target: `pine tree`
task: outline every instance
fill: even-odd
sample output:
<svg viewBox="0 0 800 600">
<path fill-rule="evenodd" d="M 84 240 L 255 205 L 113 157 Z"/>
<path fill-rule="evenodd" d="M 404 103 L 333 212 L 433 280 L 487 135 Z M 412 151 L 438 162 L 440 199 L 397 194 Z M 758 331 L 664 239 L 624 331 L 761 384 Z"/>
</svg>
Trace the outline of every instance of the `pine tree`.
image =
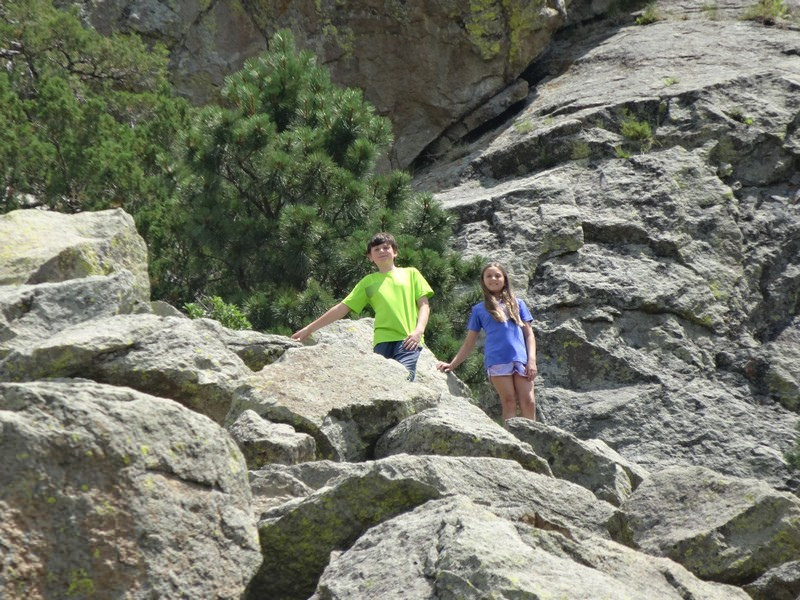
<svg viewBox="0 0 800 600">
<path fill-rule="evenodd" d="M 451 218 L 429 195 L 413 193 L 407 172 L 375 173 L 375 160 L 391 143 L 390 121 L 378 115 L 359 90 L 341 88 L 331 83 L 328 73 L 309 51 L 297 51 L 290 31 L 280 31 L 271 41 L 269 51 L 250 60 L 224 83 L 222 106 L 205 106 L 182 139 L 183 155 L 177 170 L 179 189 L 172 203 L 162 210 L 158 227 L 162 234 L 151 248 L 157 256 L 153 266 L 155 293 L 180 306 L 201 297 L 217 296 L 243 307 L 254 328 L 288 333 L 297 329 L 341 299 L 372 268 L 365 256 L 365 242 L 377 231 L 391 231 L 400 247 L 399 266 L 416 265 L 434 287 L 433 314 L 426 338 L 445 355 L 456 351 L 467 313 L 454 299 L 454 290 L 465 281 L 477 282 L 476 264 L 463 262 L 449 247 L 452 230 Z M 453 323 L 458 323 L 458 336 L 452 335 Z"/>
<path fill-rule="evenodd" d="M 173 96 L 166 77 L 167 56 L 164 47 L 147 48 L 137 36 L 117 34 L 106 38 L 81 23 L 76 11 L 58 10 L 50 0 L 16 0 L 0 4 L 0 54 L 4 67 L 0 72 L 0 213 L 19 207 L 25 197 L 55 209 L 71 212 L 121 206 L 134 213 L 146 203 L 168 195 L 168 186 L 159 161 L 187 113 L 187 103 Z"/>
</svg>

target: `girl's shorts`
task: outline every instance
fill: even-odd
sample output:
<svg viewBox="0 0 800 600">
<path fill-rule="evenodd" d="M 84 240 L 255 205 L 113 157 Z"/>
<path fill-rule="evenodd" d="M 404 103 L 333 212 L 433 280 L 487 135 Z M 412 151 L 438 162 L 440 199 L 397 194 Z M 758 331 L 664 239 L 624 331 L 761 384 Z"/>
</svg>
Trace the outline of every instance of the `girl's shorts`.
<svg viewBox="0 0 800 600">
<path fill-rule="evenodd" d="M 517 361 L 512 362 L 492 365 L 487 370 L 487 375 L 490 379 L 493 376 L 510 376 L 516 373 L 522 376 L 526 376 L 526 366 L 524 363 Z"/>
</svg>

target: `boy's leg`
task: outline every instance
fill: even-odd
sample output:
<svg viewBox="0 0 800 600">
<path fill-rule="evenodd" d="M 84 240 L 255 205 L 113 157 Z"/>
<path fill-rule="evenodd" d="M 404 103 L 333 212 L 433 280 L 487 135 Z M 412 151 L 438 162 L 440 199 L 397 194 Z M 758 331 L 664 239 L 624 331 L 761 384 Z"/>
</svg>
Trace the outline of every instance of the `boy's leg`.
<svg viewBox="0 0 800 600">
<path fill-rule="evenodd" d="M 533 382 L 527 378 L 515 373 L 513 376 L 516 399 L 520 407 L 521 416 L 535 421 L 536 409 Z"/>
<path fill-rule="evenodd" d="M 402 341 L 395 342 L 384 342 L 377 344 L 374 348 L 374 352 L 380 354 L 386 358 L 395 360 L 404 366 L 409 372 L 408 380 L 413 381 L 415 377 L 417 363 L 422 349 L 407 350 L 402 347 Z"/>
<path fill-rule="evenodd" d="M 504 421 L 516 417 L 516 406 L 517 398 L 512 375 L 505 375 L 503 376 L 491 376 L 490 381 L 498 393 L 501 402 L 502 412 L 502 417 Z"/>
</svg>

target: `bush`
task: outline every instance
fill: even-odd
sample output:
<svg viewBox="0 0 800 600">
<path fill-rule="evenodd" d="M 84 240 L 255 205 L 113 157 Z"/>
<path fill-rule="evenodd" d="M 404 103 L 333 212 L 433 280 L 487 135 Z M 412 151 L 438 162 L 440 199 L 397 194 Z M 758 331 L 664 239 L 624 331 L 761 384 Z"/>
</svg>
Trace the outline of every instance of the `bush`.
<svg viewBox="0 0 800 600">
<path fill-rule="evenodd" d="M 218 321 L 223 325 L 231 329 L 252 329 L 252 326 L 247 318 L 237 306 L 225 302 L 218 296 L 213 296 L 204 298 L 195 303 L 185 303 L 184 308 L 190 318 L 210 318 Z"/>
</svg>

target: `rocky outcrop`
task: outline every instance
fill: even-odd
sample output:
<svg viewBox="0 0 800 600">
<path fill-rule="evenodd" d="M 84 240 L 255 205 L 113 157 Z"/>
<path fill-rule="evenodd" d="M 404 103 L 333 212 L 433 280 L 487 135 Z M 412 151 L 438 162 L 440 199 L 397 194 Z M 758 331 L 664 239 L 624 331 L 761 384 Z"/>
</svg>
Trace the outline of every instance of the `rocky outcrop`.
<svg viewBox="0 0 800 600">
<path fill-rule="evenodd" d="M 238 598 L 261 562 L 256 528 L 252 515 L 246 465 L 236 445 L 218 425 L 174 402 L 125 388 L 67 379 L 20 384 L 0 383 L 0 506 L 0 537 L 4 549 L 0 561 L 0 589 L 4 597 L 155 597 Z"/>
<path fill-rule="evenodd" d="M 563 35 L 529 73 L 540 80 L 520 113 L 462 150 L 462 155 L 417 174 L 416 186 L 429 190 L 456 216 L 458 246 L 465 255 L 483 255 L 507 264 L 517 290 L 533 309 L 539 361 L 538 404 L 547 422 L 582 439 L 601 439 L 624 457 L 652 471 L 675 465 L 702 465 L 731 476 L 760 478 L 791 491 L 798 485 L 783 456 L 797 439 L 797 346 L 800 287 L 800 146 L 798 142 L 800 62 L 796 27 L 769 27 L 739 18 L 751 3 L 730 1 L 713 13 L 692 2 L 652 4 L 659 21 L 646 25 L 601 22 Z"/>
<path fill-rule="evenodd" d="M 383 433 L 406 417 L 436 405 L 443 398 L 451 397 L 451 388 L 457 389 L 445 375 L 436 371 L 432 354 L 426 348 L 418 364 L 418 376 L 414 382 L 407 382 L 407 371 L 398 362 L 386 359 L 372 352 L 371 320 L 344 320 L 315 335 L 313 345 L 290 349 L 277 361 L 251 376 L 240 390 L 228 416 L 228 423 L 248 409 L 270 421 L 287 424 L 315 439 L 318 457 L 349 461 L 364 460 L 372 456 L 374 445 Z"/>
<path fill-rule="evenodd" d="M 678 599 L 690 597 L 712 600 L 748 600 L 747 594 L 737 588 L 700 581 L 675 563 L 642 555 L 607 540 L 584 538 L 578 541 L 524 524 L 512 524 L 464 497 L 458 496 L 426 503 L 412 512 L 404 514 L 370 529 L 347 551 L 334 557 L 322 576 L 313 600 L 399 597 L 398 589 L 408 598 L 450 598 L 477 599 L 490 597 L 513 598 L 523 589 L 535 597 L 570 598 L 641 598 Z"/>
<path fill-rule="evenodd" d="M 793 495 L 776 491 L 763 482 L 725 477 L 708 469 L 679 467 L 664 470 L 649 477 L 623 505 L 623 510 L 630 519 L 634 545 L 649 553 L 672 558 L 702 578 L 737 584 L 749 583 L 771 570 L 796 559 L 800 552 L 800 499 Z"/>
<path fill-rule="evenodd" d="M 346 4 L 333 0 L 323 0 L 205 3 L 105 0 L 98 2 L 81 2 L 90 21 L 102 32 L 129 30 L 164 43 L 170 49 L 172 80 L 179 91 L 199 101 L 216 98 L 224 78 L 241 67 L 244 61 L 266 49 L 268 39 L 280 28 L 292 29 L 299 46 L 313 51 L 339 85 L 360 88 L 379 113 L 392 119 L 396 140 L 390 160 L 395 167 L 407 167 L 427 146 L 439 138 L 438 152 L 524 97 L 528 84 L 518 77 L 547 47 L 554 31 L 566 23 L 570 13 L 589 19 L 607 8 L 585 0 L 493 1 L 466 3 L 456 1 L 414 0 L 387 3 L 377 0 Z"/>
</svg>

